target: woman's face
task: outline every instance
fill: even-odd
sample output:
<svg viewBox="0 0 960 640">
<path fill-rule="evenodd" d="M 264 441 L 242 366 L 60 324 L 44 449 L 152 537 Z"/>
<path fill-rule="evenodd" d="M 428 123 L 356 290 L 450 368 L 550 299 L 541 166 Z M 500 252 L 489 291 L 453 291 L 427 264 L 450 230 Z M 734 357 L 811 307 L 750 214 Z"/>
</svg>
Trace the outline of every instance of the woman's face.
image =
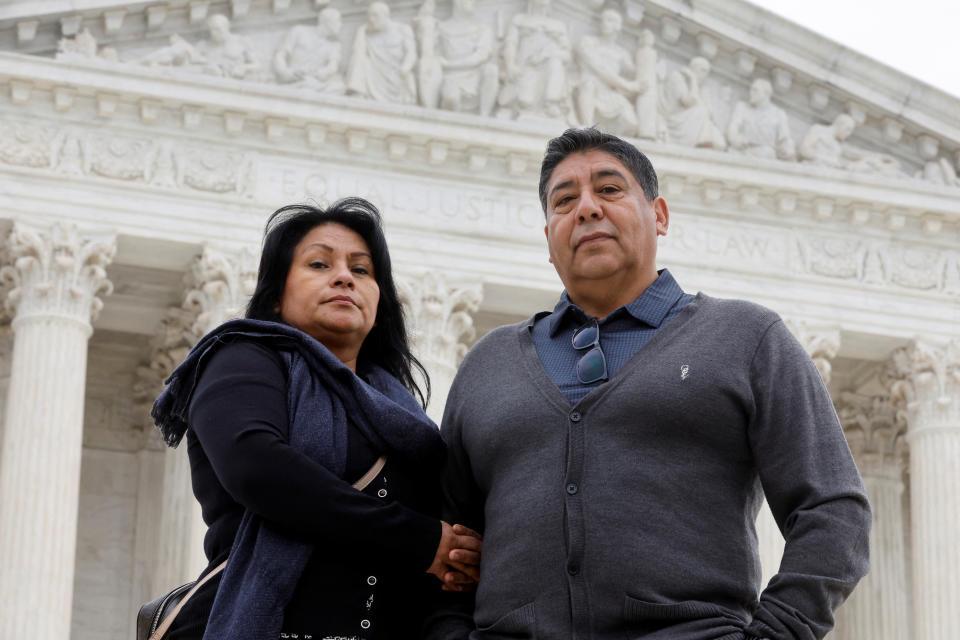
<svg viewBox="0 0 960 640">
<path fill-rule="evenodd" d="M 360 235 L 345 226 L 335 223 L 328 223 L 312 228 L 295 247 L 280 304 L 280 315 L 284 322 L 310 335 L 325 345 L 344 362 L 356 356 L 362 343 L 374 325 L 380 296 L 379 287 L 375 278 L 373 260 L 366 243 Z"/>
</svg>

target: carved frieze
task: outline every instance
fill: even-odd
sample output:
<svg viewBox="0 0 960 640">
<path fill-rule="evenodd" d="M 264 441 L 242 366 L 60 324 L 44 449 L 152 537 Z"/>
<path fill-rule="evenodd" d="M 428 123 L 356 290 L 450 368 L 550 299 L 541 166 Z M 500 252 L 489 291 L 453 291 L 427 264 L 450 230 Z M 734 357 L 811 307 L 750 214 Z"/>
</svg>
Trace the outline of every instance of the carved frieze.
<svg viewBox="0 0 960 640">
<path fill-rule="evenodd" d="M 960 252 L 891 241 L 873 241 L 847 237 L 812 234 L 797 234 L 796 240 L 800 258 L 795 265 L 800 272 L 832 278 L 850 280 L 881 286 L 895 286 L 917 290 L 939 291 L 951 294 L 958 294 L 957 277 L 957 262 L 960 258 Z"/>
<path fill-rule="evenodd" d="M 139 182 L 167 188 L 185 188 L 214 193 L 250 196 L 254 181 L 254 158 L 252 154 L 238 151 L 224 151 L 187 144 L 175 145 L 168 141 L 85 130 L 74 126 L 58 128 L 50 125 L 19 120 L 0 120 L 0 163 L 37 168 L 48 167 L 60 174 L 75 176 L 97 176 L 110 179 Z"/>
</svg>

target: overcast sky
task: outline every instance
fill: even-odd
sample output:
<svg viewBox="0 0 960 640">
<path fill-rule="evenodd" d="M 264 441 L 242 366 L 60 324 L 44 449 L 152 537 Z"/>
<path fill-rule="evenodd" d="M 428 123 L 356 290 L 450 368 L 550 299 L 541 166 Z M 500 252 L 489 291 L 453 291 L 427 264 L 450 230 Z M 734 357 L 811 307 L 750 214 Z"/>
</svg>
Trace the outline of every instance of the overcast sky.
<svg viewBox="0 0 960 640">
<path fill-rule="evenodd" d="M 960 97 L 960 0 L 748 0 L 853 49 Z"/>
</svg>

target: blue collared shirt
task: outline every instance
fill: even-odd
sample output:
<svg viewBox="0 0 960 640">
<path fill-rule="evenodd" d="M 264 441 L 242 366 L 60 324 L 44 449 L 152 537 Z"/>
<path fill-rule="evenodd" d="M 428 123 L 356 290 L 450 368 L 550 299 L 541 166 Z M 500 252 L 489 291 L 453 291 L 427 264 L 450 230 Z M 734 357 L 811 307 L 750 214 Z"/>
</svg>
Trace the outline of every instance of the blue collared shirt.
<svg viewBox="0 0 960 640">
<path fill-rule="evenodd" d="M 656 280 L 635 300 L 615 310 L 600 322 L 600 345 L 606 359 L 608 379 L 616 375 L 620 368 L 696 296 L 684 293 L 667 269 L 663 269 Z M 591 319 L 584 311 L 572 302 L 564 291 L 552 313 L 537 317 L 531 331 L 532 339 L 541 362 L 548 375 L 573 407 L 603 381 L 587 384 L 580 383 L 576 373 L 577 361 L 587 350 L 575 350 L 572 345 L 572 336 L 577 329 Z"/>
</svg>

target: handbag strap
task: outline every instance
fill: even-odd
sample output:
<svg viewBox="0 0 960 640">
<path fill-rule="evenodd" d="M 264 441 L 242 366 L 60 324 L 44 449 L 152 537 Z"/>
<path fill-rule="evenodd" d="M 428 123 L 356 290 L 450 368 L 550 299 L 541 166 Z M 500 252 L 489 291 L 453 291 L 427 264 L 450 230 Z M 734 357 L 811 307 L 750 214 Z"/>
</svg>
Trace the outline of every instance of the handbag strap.
<svg viewBox="0 0 960 640">
<path fill-rule="evenodd" d="M 149 640 L 161 640 L 164 636 L 175 619 L 189 599 L 208 581 L 213 577 L 223 571 L 227 564 L 227 560 L 225 560 L 200 580 L 196 582 L 183 598 L 179 601 L 175 608 L 168 614 L 150 637 Z"/>
<path fill-rule="evenodd" d="M 172 623 L 190 598 L 207 582 L 225 569 L 228 559 L 224 561 L 198 581 L 193 586 L 170 613 L 163 620 L 154 632 L 150 635 L 149 640 L 162 640 Z M 386 456 L 380 456 L 366 473 L 352 485 L 356 489 L 362 491 L 379 475 L 386 463 Z"/>
</svg>

